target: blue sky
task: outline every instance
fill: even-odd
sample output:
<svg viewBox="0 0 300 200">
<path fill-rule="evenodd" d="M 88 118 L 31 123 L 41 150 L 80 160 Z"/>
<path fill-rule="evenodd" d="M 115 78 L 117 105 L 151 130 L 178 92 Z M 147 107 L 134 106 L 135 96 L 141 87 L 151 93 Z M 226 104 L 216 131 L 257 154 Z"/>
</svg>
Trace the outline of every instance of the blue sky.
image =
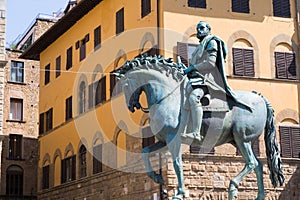
<svg viewBox="0 0 300 200">
<path fill-rule="evenodd" d="M 6 0 L 6 4 L 7 8 L 6 13 L 6 43 L 8 44 L 14 41 L 19 35 L 23 33 L 39 13 L 47 14 L 51 14 L 57 11 L 62 8 L 63 10 L 66 6 L 69 0 Z"/>
</svg>

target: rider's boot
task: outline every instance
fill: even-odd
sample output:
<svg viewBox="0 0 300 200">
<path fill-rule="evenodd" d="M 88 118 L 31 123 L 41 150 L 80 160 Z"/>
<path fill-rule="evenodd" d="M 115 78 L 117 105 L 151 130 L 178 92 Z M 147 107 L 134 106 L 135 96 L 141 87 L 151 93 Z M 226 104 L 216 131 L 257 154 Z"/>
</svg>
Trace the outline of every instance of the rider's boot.
<svg viewBox="0 0 300 200">
<path fill-rule="evenodd" d="M 192 126 L 192 132 L 188 133 L 184 133 L 182 136 L 182 138 L 187 139 L 191 139 L 195 140 L 199 142 L 201 142 L 203 138 L 202 137 L 200 133 L 202 121 L 203 115 L 203 110 L 201 106 L 201 104 L 199 104 L 192 107 L 191 108 Z"/>
</svg>

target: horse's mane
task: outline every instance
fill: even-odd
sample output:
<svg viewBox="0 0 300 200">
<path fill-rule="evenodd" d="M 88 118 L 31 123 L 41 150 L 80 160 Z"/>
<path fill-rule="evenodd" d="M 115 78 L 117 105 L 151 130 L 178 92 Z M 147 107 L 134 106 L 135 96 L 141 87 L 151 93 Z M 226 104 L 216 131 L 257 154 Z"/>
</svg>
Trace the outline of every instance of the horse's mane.
<svg viewBox="0 0 300 200">
<path fill-rule="evenodd" d="M 162 73 L 165 73 L 166 77 L 167 76 L 173 75 L 171 77 L 177 81 L 183 80 L 181 79 L 185 77 L 182 74 L 182 65 L 175 63 L 172 58 L 164 58 L 160 55 L 150 56 L 144 54 L 132 60 L 126 61 L 124 65 L 118 70 L 117 69 L 117 73 L 125 75 L 126 73 L 130 71 L 143 70 L 155 70 Z"/>
</svg>

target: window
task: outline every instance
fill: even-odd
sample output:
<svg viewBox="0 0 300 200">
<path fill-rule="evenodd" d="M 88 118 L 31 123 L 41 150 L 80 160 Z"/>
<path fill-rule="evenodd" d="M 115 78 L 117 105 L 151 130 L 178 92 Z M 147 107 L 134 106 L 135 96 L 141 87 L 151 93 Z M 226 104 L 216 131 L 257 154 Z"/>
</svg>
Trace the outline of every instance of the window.
<svg viewBox="0 0 300 200">
<path fill-rule="evenodd" d="M 149 125 L 145 127 L 142 130 L 142 146 L 143 148 L 151 145 L 155 143 L 155 138 L 153 134 Z"/>
<path fill-rule="evenodd" d="M 232 12 L 247 13 L 251 12 L 250 11 L 249 6 L 249 0 L 232 0 Z"/>
<path fill-rule="evenodd" d="M 58 56 L 56 59 L 56 78 L 60 76 L 61 72 L 61 56 Z"/>
<path fill-rule="evenodd" d="M 80 55 L 79 57 L 81 62 L 84 58 L 85 60 L 86 54 L 86 44 L 89 40 L 89 34 L 87 34 L 84 39 L 83 39 L 79 42 L 78 42 L 76 46 L 80 45 L 79 46 L 80 51 Z"/>
<path fill-rule="evenodd" d="M 124 30 L 124 8 L 120 9 L 116 14 L 116 33 L 117 35 L 123 32 Z"/>
<path fill-rule="evenodd" d="M 23 100 L 21 99 L 11 98 L 10 101 L 10 112 L 9 119 L 11 120 L 18 121 L 22 121 L 23 119 Z"/>
<path fill-rule="evenodd" d="M 48 64 L 45 68 L 45 77 L 44 84 L 47 85 L 50 81 L 50 64 Z"/>
<path fill-rule="evenodd" d="M 22 135 L 10 134 L 9 137 L 9 159 L 11 159 L 18 160 L 22 158 L 22 140 L 23 136 Z"/>
<path fill-rule="evenodd" d="M 21 167 L 14 165 L 9 167 L 8 168 L 6 172 L 6 195 L 13 196 L 19 196 L 23 195 L 23 170 Z"/>
<path fill-rule="evenodd" d="M 296 69 L 295 54 L 294 52 L 275 52 L 275 60 L 276 74 L 276 78 L 281 79 L 289 79 L 293 80 L 297 79 Z"/>
<path fill-rule="evenodd" d="M 62 168 L 61 173 L 61 183 L 63 183 L 77 179 L 76 178 L 76 155 L 69 157 L 63 160 L 62 160 L 61 164 Z"/>
<path fill-rule="evenodd" d="M 252 49 L 238 48 L 232 48 L 233 58 L 233 71 L 234 75 L 241 76 L 253 77 L 255 76 L 254 65 L 254 58 L 253 54 L 254 54 Z"/>
<path fill-rule="evenodd" d="M 40 114 L 39 119 L 39 134 L 43 134 L 46 130 L 46 132 L 52 129 L 53 127 L 53 108 L 50 108 L 47 112 L 43 113 Z"/>
<path fill-rule="evenodd" d="M 190 60 L 192 56 L 192 54 L 195 50 L 197 46 L 196 44 L 191 44 L 178 42 L 177 45 L 177 52 L 179 57 L 180 55 L 181 61 L 184 65 L 185 64 L 186 67 L 190 66 L 189 65 Z"/>
<path fill-rule="evenodd" d="M 11 73 L 10 80 L 13 82 L 19 82 L 23 83 L 24 81 L 24 62 L 14 61 L 12 59 L 11 64 Z"/>
<path fill-rule="evenodd" d="M 80 85 L 79 92 L 79 114 L 84 113 L 86 110 L 86 85 L 84 81 L 82 81 Z"/>
<path fill-rule="evenodd" d="M 102 172 L 102 144 L 99 144 L 93 147 L 93 174 L 99 173 Z"/>
<path fill-rule="evenodd" d="M 97 105 L 105 101 L 106 99 L 106 78 L 105 76 L 101 78 L 98 82 L 96 89 L 95 104 Z"/>
<path fill-rule="evenodd" d="M 94 49 L 95 51 L 101 47 L 101 26 L 98 26 L 94 31 Z"/>
<path fill-rule="evenodd" d="M 46 117 L 46 131 L 48 131 L 52 129 L 53 127 L 53 108 L 50 109 L 45 113 Z"/>
<path fill-rule="evenodd" d="M 72 119 L 72 96 L 66 99 L 66 111 L 65 114 L 66 112 L 65 118 L 67 122 L 69 119 Z"/>
<path fill-rule="evenodd" d="M 202 8 L 206 8 L 206 0 L 188 0 L 188 7 Z"/>
<path fill-rule="evenodd" d="M 112 74 L 114 72 L 111 72 L 110 77 L 110 94 L 111 98 L 121 93 L 122 91 L 121 85 L 119 84 L 118 83 L 118 79 L 116 75 Z"/>
<path fill-rule="evenodd" d="M 280 141 L 281 153 L 282 157 L 289 158 L 300 158 L 300 128 L 299 126 L 295 126 L 281 125 L 279 128 Z"/>
<path fill-rule="evenodd" d="M 47 166 L 43 166 L 42 171 L 42 189 L 48 189 L 49 187 L 49 170 L 50 168 L 48 164 Z"/>
<path fill-rule="evenodd" d="M 68 50 L 67 48 L 67 53 L 66 68 L 67 70 L 71 68 L 73 64 L 72 63 L 72 48 L 71 46 Z"/>
<path fill-rule="evenodd" d="M 291 17 L 290 6 L 290 0 L 273 0 L 273 12 L 274 16 L 279 17 L 289 18 Z"/>
<path fill-rule="evenodd" d="M 45 114 L 43 113 L 42 112 L 39 116 L 39 133 L 40 135 L 44 133 L 45 129 L 45 117 L 44 119 Z"/>
<path fill-rule="evenodd" d="M 80 148 L 79 153 L 80 171 L 80 178 L 85 177 L 87 176 L 86 169 L 87 165 L 86 167 L 86 148 L 83 144 Z"/>
<path fill-rule="evenodd" d="M 141 8 L 142 6 L 141 10 L 142 12 L 141 14 L 142 18 L 148 15 L 151 11 L 151 0 L 141 0 Z"/>
</svg>

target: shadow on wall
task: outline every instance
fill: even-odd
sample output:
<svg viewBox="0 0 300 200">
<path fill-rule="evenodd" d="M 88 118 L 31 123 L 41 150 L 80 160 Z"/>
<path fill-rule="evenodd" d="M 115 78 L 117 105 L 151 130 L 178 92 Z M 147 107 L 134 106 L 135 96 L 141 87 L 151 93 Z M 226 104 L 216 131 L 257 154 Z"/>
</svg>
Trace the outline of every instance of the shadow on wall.
<svg viewBox="0 0 300 200">
<path fill-rule="evenodd" d="M 293 174 L 289 180 L 286 184 L 284 189 L 280 195 L 279 198 L 279 200 L 299 200 L 300 196 L 300 161 L 299 163 L 296 170 Z"/>
</svg>

